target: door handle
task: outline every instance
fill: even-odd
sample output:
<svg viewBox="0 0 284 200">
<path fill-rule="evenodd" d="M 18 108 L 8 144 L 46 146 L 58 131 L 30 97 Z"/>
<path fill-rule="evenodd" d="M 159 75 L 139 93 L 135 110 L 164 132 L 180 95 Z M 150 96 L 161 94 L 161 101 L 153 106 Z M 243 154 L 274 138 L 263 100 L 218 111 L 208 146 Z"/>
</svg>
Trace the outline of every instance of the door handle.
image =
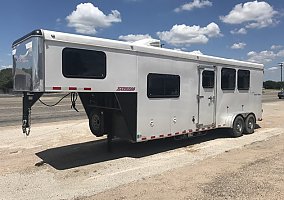
<svg viewBox="0 0 284 200">
<path fill-rule="evenodd" d="M 213 96 L 211 96 L 207 99 L 211 100 L 211 101 L 215 99 L 215 97 Z"/>
</svg>

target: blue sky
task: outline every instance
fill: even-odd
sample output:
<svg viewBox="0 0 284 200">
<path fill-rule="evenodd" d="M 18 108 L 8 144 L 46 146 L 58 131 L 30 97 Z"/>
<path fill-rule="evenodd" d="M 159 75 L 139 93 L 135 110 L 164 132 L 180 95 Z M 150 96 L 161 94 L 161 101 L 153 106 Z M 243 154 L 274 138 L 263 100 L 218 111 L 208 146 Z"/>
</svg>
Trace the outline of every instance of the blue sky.
<svg viewBox="0 0 284 200">
<path fill-rule="evenodd" d="M 118 40 L 131 41 L 146 38 L 160 39 L 165 48 L 179 49 L 185 51 L 241 60 L 263 63 L 265 67 L 265 80 L 280 80 L 280 70 L 278 63 L 284 61 L 284 31 L 283 16 L 284 6 L 283 1 L 278 0 L 254 1 L 228 0 L 181 0 L 177 1 L 169 0 L 97 0 L 93 1 L 65 0 L 51 0 L 47 1 L 31 0 L 8 0 L 0 2 L 0 69 L 11 66 L 12 62 L 11 55 L 11 46 L 12 42 L 27 33 L 38 28 L 93 36 Z"/>
</svg>

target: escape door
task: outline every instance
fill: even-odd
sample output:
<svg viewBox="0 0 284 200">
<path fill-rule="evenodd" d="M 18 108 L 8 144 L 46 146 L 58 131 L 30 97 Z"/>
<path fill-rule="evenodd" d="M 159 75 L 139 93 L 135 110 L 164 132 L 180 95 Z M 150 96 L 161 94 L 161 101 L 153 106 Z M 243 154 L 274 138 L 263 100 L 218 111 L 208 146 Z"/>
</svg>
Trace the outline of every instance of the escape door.
<svg viewBox="0 0 284 200">
<path fill-rule="evenodd" d="M 209 126 L 211 126 L 215 124 L 215 118 L 216 90 L 216 68 L 212 66 L 213 67 L 209 67 L 205 66 L 207 67 L 199 67 L 199 86 L 197 98 L 198 100 L 198 121 L 197 128 L 205 128 Z"/>
</svg>

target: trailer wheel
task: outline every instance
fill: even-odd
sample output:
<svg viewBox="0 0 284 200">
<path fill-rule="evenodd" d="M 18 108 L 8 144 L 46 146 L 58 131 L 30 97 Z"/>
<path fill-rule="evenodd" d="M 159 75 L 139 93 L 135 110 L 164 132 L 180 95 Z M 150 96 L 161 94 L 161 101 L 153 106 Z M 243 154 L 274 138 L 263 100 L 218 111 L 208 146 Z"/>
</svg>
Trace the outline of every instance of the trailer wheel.
<svg viewBox="0 0 284 200">
<path fill-rule="evenodd" d="M 254 116 L 255 115 L 250 114 L 250 116 L 249 114 L 245 120 L 245 122 L 244 133 L 251 134 L 254 132 L 256 120 Z"/>
<path fill-rule="evenodd" d="M 92 133 L 98 137 L 103 136 L 104 132 L 103 134 L 103 126 L 104 128 L 103 124 L 104 120 L 103 122 L 103 113 L 99 111 L 95 110 L 96 111 L 92 111 L 89 116 L 89 126 Z"/>
<path fill-rule="evenodd" d="M 237 116 L 234 121 L 233 123 L 233 127 L 230 132 L 230 135 L 233 137 L 238 137 L 242 136 L 242 135 L 244 131 L 244 127 L 245 125 L 244 120 L 242 116 Z"/>
</svg>

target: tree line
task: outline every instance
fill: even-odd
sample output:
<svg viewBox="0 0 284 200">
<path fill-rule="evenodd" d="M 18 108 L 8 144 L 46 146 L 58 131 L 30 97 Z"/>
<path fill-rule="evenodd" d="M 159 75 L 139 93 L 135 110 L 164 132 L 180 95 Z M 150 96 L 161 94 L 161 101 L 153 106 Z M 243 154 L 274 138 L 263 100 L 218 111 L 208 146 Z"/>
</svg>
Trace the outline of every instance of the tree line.
<svg viewBox="0 0 284 200">
<path fill-rule="evenodd" d="M 11 68 L 8 68 L 0 70 L 0 91 L 1 89 L 4 93 L 8 93 L 13 87 L 12 68 L 11 70 Z"/>
<path fill-rule="evenodd" d="M 5 93 L 6 93 L 13 88 L 13 82 L 12 73 L 12 69 L 10 68 L 6 68 L 8 69 L 4 69 L 0 70 L 0 90 L 1 90 Z M 284 84 L 281 84 L 280 80 L 279 82 L 278 82 L 270 80 L 263 82 L 263 88 L 268 89 L 279 89 L 283 88 Z"/>
</svg>

